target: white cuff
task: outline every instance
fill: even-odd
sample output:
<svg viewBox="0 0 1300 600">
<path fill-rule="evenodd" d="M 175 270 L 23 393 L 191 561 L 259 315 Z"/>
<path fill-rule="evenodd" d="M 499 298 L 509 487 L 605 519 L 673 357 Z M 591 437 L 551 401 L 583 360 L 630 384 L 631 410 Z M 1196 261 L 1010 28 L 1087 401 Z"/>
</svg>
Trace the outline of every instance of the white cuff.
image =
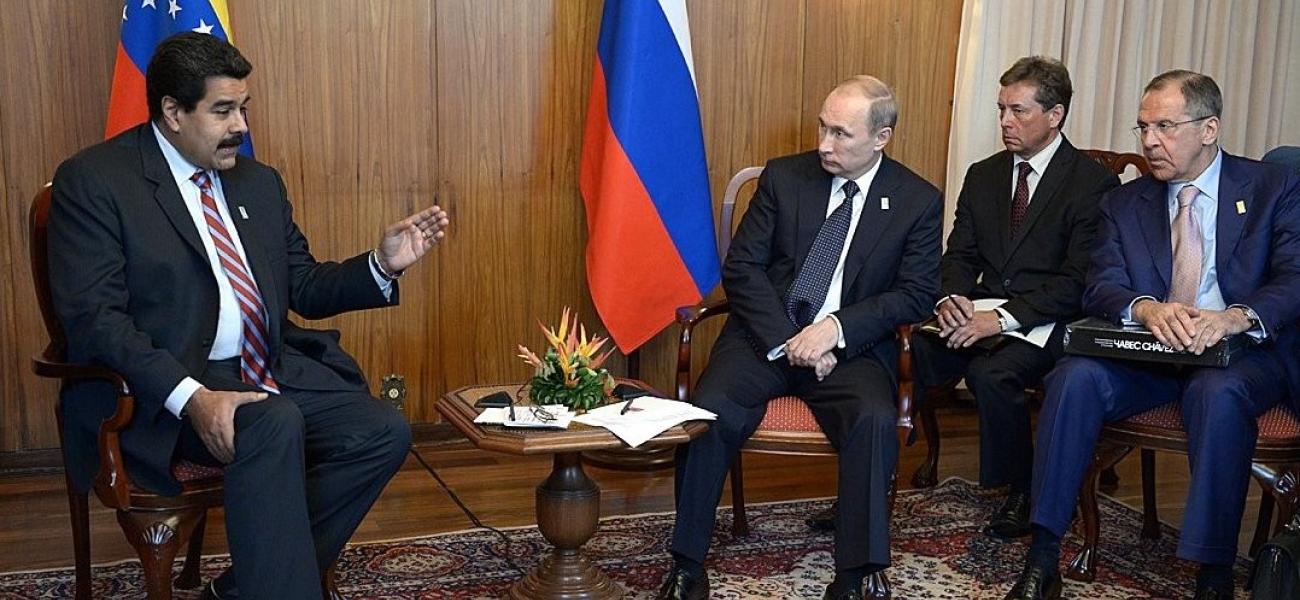
<svg viewBox="0 0 1300 600">
<path fill-rule="evenodd" d="M 179 419 L 184 408 L 193 395 L 202 385 L 192 378 L 186 376 L 173 390 L 166 399 L 164 404 L 165 408 Z"/>
<path fill-rule="evenodd" d="M 387 300 L 391 301 L 392 285 L 392 281 L 379 272 L 374 261 L 370 260 L 368 263 L 373 277 L 381 292 Z"/>
<path fill-rule="evenodd" d="M 836 315 L 832 313 L 827 315 L 831 320 L 833 320 L 837 328 L 837 341 L 836 348 L 843 349 L 847 346 L 842 324 Z"/>
<path fill-rule="evenodd" d="M 1135 304 L 1141 300 L 1148 299 L 1154 301 L 1158 300 L 1155 297 L 1147 295 L 1135 297 L 1129 304 L 1128 307 L 1121 312 L 1120 315 L 1121 320 L 1124 325 L 1140 325 L 1132 319 L 1132 311 Z"/>
</svg>

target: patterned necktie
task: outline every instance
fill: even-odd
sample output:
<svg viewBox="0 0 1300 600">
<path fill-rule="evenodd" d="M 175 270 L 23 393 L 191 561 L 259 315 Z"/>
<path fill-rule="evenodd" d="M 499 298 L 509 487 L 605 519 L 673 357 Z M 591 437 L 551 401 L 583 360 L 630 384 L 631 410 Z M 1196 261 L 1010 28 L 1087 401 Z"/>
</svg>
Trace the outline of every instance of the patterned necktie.
<svg viewBox="0 0 1300 600">
<path fill-rule="evenodd" d="M 241 312 L 242 328 L 241 357 L 240 363 L 242 380 L 270 392 L 279 393 L 278 387 L 270 371 L 268 360 L 269 354 L 267 318 L 267 311 L 256 283 L 236 249 L 217 207 L 212 188 L 212 181 L 201 169 L 190 178 L 199 188 L 205 218 L 223 270 L 228 278 Z"/>
<path fill-rule="evenodd" d="M 1173 264 L 1172 281 L 1168 297 L 1168 302 L 1178 302 L 1191 306 L 1195 306 L 1200 285 L 1203 253 L 1202 236 L 1192 205 L 1199 192 L 1195 186 L 1189 184 L 1180 189 L 1177 194 L 1178 210 L 1171 226 L 1171 236 L 1173 252 Z"/>
<path fill-rule="evenodd" d="M 825 301 L 834 272 L 838 264 L 849 230 L 852 213 L 852 200 L 859 190 L 857 183 L 850 180 L 841 187 L 845 199 L 825 220 L 817 234 L 799 272 L 787 293 L 785 307 L 787 315 L 796 326 L 803 328 L 809 326 Z"/>
<path fill-rule="evenodd" d="M 1019 174 L 1011 208 L 1011 232 L 1014 237 L 1022 225 L 1028 209 L 1029 197 L 1028 176 L 1032 169 L 1031 165 L 1026 160 L 1018 165 Z"/>
</svg>

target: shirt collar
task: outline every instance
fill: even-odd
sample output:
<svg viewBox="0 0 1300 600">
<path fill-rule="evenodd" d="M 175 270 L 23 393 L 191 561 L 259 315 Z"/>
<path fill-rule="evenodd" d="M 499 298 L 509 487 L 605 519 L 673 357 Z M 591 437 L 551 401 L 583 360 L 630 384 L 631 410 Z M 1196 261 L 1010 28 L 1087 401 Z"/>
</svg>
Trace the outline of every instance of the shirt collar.
<svg viewBox="0 0 1300 600">
<path fill-rule="evenodd" d="M 1041 177 L 1046 170 L 1050 162 L 1057 150 L 1061 145 L 1063 140 L 1063 135 L 1058 131 L 1053 140 L 1042 150 L 1029 159 L 1026 159 L 1017 154 L 1013 154 L 1013 168 L 1017 168 L 1021 162 L 1029 162 L 1033 172 Z"/>
<path fill-rule="evenodd" d="M 182 182 L 190 181 L 195 172 L 201 169 L 183 157 L 179 151 L 162 133 L 155 123 L 151 123 L 151 127 L 158 142 L 161 151 L 178 185 Z M 209 179 L 215 180 L 211 172 L 207 172 Z"/>
<path fill-rule="evenodd" d="M 864 200 L 877 173 L 885 159 L 883 152 L 874 165 L 865 173 L 854 180 L 858 185 L 860 193 Z M 848 179 L 837 175 L 833 177 L 831 189 L 836 194 L 848 180 Z"/>
<path fill-rule="evenodd" d="M 1216 155 L 1214 159 L 1206 169 L 1192 181 L 1170 181 L 1167 187 L 1167 196 L 1172 205 L 1176 207 L 1178 191 L 1188 184 L 1194 185 L 1198 189 L 1199 194 L 1207 196 L 1213 202 L 1217 204 L 1223 153 L 1221 148 L 1216 148 Z"/>
</svg>

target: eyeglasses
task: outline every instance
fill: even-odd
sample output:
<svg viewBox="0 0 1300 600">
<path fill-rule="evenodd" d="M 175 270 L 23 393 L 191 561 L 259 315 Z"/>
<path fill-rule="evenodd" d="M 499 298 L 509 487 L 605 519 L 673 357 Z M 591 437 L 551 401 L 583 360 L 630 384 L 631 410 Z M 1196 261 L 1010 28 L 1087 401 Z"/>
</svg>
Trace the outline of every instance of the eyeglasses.
<svg viewBox="0 0 1300 600">
<path fill-rule="evenodd" d="M 1143 141 L 1145 134 L 1150 131 L 1155 133 L 1157 137 L 1164 138 L 1172 134 L 1181 125 L 1202 121 L 1213 117 L 1215 115 L 1208 115 L 1202 117 L 1175 122 L 1167 121 L 1162 121 L 1152 124 L 1140 123 L 1131 130 L 1140 143 Z"/>
</svg>

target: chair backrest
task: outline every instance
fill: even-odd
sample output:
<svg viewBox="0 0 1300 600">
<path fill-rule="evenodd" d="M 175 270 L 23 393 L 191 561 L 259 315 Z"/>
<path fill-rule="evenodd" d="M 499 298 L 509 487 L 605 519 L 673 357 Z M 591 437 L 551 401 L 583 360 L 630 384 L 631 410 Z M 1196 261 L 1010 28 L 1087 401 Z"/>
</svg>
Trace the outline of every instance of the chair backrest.
<svg viewBox="0 0 1300 600">
<path fill-rule="evenodd" d="M 1289 166 L 1298 173 L 1300 173 L 1300 147 L 1294 146 L 1279 146 L 1270 150 L 1262 157 L 1261 161 Z"/>
<path fill-rule="evenodd" d="M 33 287 L 36 293 L 38 304 L 49 339 L 45 354 L 47 358 L 61 360 L 65 357 L 67 345 L 66 335 L 54 312 L 49 278 L 47 229 L 52 190 L 51 184 L 46 183 L 33 198 L 29 211 L 29 253 Z"/>
<path fill-rule="evenodd" d="M 1093 149 L 1081 149 L 1080 151 L 1105 166 L 1118 176 L 1122 176 L 1129 166 L 1133 166 L 1138 171 L 1139 175 L 1146 175 L 1150 173 L 1150 167 L 1145 157 L 1136 153 L 1119 153 L 1107 150 Z"/>
<path fill-rule="evenodd" d="M 752 166 L 741 169 L 729 182 L 724 194 L 718 226 L 717 240 L 719 257 L 725 260 L 732 237 L 732 231 L 735 225 L 734 221 L 736 217 L 735 209 L 737 198 L 742 187 L 747 183 L 758 178 L 761 174 L 764 168 L 760 166 Z"/>
</svg>

